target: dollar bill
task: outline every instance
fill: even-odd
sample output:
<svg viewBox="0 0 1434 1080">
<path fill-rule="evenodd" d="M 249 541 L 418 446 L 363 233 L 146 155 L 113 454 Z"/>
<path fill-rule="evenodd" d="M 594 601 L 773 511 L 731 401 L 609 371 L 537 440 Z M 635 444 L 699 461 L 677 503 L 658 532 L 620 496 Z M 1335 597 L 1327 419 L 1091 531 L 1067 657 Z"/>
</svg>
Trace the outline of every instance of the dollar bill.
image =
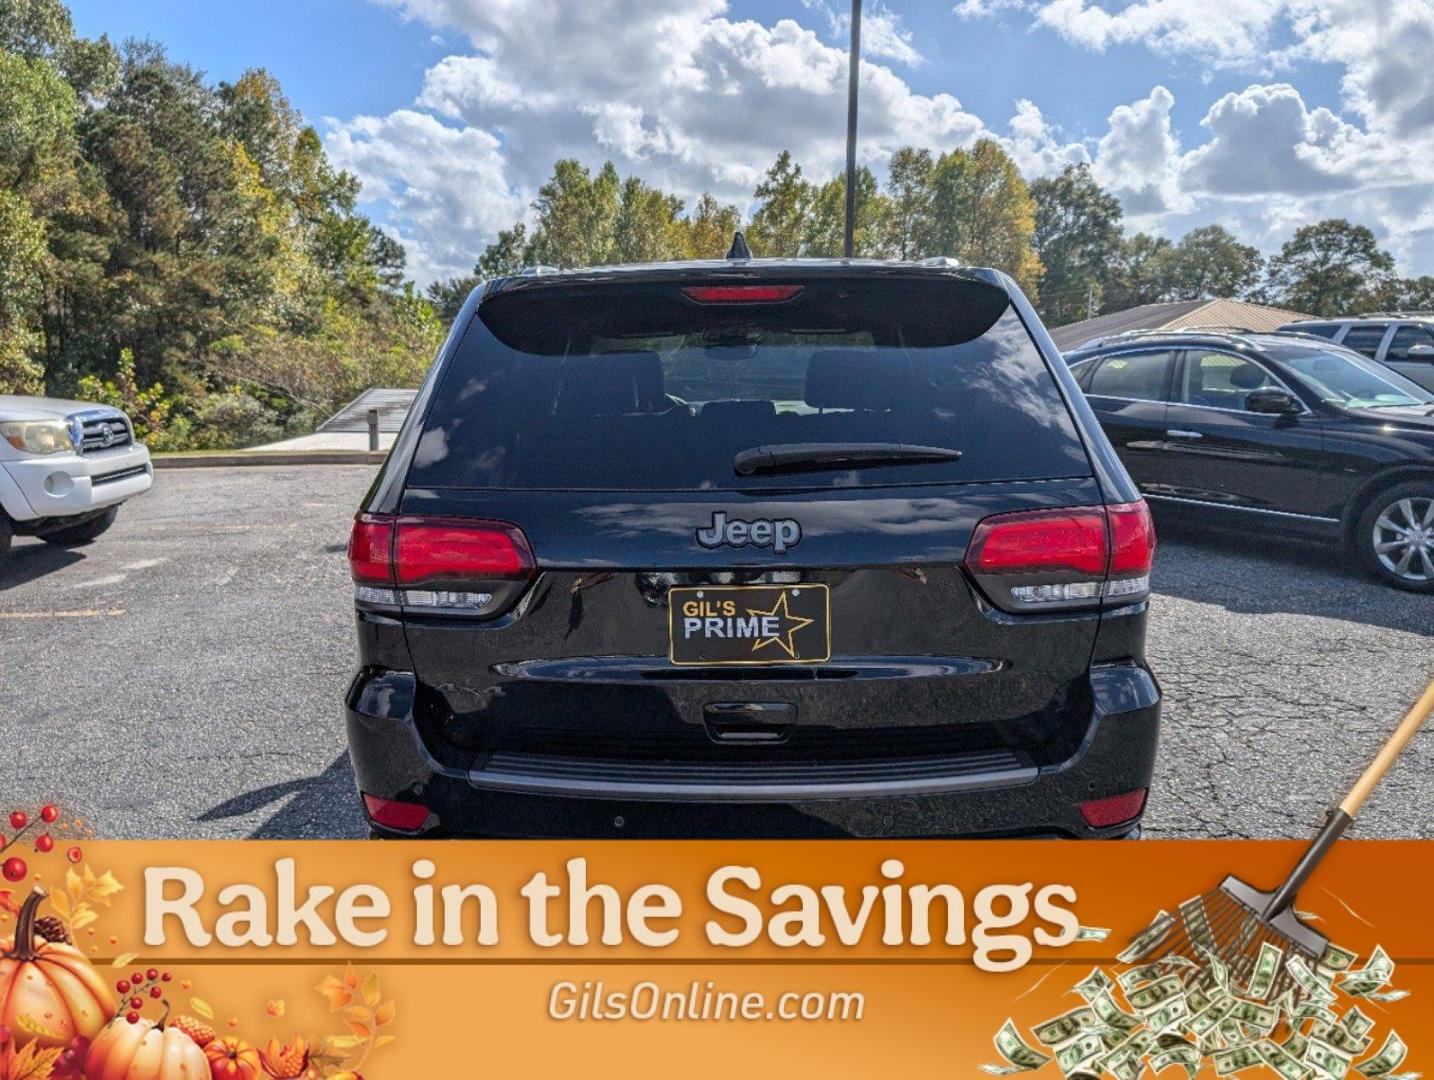
<svg viewBox="0 0 1434 1080">
<path fill-rule="evenodd" d="M 1366 1077 L 1383 1076 L 1391 1072 L 1401 1064 L 1407 1055 L 1407 1047 L 1397 1033 L 1391 1030 L 1380 1050 L 1375 1056 L 1355 1066 L 1356 1070 Z"/>
<path fill-rule="evenodd" d="M 1178 911 L 1192 942 L 1202 948 L 1213 951 L 1217 946 L 1210 926 L 1202 897 L 1196 896 L 1182 903 Z"/>
<path fill-rule="evenodd" d="M 1114 1000 L 1108 991 L 1090 999 L 1090 1006 L 1101 1023 L 1114 1030 L 1128 1032 L 1139 1026 L 1141 1021 L 1125 1012 Z"/>
<path fill-rule="evenodd" d="M 1310 1021 L 1331 1025 L 1337 1022 L 1336 1014 L 1326 1006 L 1313 1001 L 1302 1003 L 1296 1007 L 1291 1022 L 1296 1025 L 1302 1025 Z"/>
<path fill-rule="evenodd" d="M 1190 1017 L 1190 1010 L 1184 998 L 1181 994 L 1167 1002 L 1146 1016 L 1145 1021 L 1149 1030 L 1157 1032 L 1166 1032 Z"/>
<path fill-rule="evenodd" d="M 1388 984 L 1395 969 L 1394 963 L 1381 946 L 1376 946 L 1369 959 L 1362 968 L 1343 972 L 1339 978 L 1339 986 L 1344 992 L 1353 996 L 1367 996 Z"/>
<path fill-rule="evenodd" d="M 1379 992 L 1371 992 L 1363 995 L 1367 1000 L 1376 1002 L 1385 1003 L 1397 1001 L 1409 996 L 1409 991 L 1397 989 L 1391 989 L 1391 990 Z"/>
<path fill-rule="evenodd" d="M 1283 1047 L 1269 1040 L 1262 1040 L 1255 1046 L 1266 1063 L 1285 1080 L 1303 1080 L 1310 1072 L 1309 1068 Z"/>
<path fill-rule="evenodd" d="M 1279 1013 L 1276 1007 L 1258 1002 L 1236 998 L 1235 1005 L 1228 1018 L 1253 1027 L 1265 1033 L 1273 1029 L 1278 1022 Z"/>
<path fill-rule="evenodd" d="M 1244 1045 L 1217 1051 L 1213 1054 L 1213 1062 L 1217 1075 L 1226 1076 L 1263 1064 L 1263 1059 L 1255 1045 Z"/>
<path fill-rule="evenodd" d="M 1117 976 L 1117 980 L 1122 989 L 1128 992 L 1133 988 L 1144 983 L 1153 982 L 1169 973 L 1169 969 L 1161 960 L 1133 967 Z"/>
<path fill-rule="evenodd" d="M 1035 1070 L 1048 1062 L 1052 1059 L 1031 1047 L 1022 1040 L 1012 1020 L 1008 1018 L 995 1036 L 993 1040 L 998 1051 L 1009 1065 L 982 1065 L 983 1070 L 993 1075 L 1009 1075 L 1015 1072 Z"/>
<path fill-rule="evenodd" d="M 1264 1001 L 1272 990 L 1284 957 L 1283 950 L 1269 942 L 1262 942 L 1250 979 L 1246 996 L 1259 1001 Z"/>
<path fill-rule="evenodd" d="M 1340 1021 L 1340 1026 L 1352 1036 L 1361 1037 L 1367 1034 L 1370 1029 L 1374 1027 L 1375 1021 L 1364 1013 L 1356 1004 L 1348 1010 Z"/>
<path fill-rule="evenodd" d="M 1309 967 L 1301 956 L 1291 956 L 1286 964 L 1286 970 L 1305 994 L 1317 1004 L 1327 1005 L 1336 1001 L 1336 995 Z"/>
<path fill-rule="evenodd" d="M 1181 1065 L 1186 1071 L 1188 1077 L 1192 1080 L 1201 1065 L 1202 1057 L 1198 1049 L 1193 1045 L 1187 1043 L 1177 1046 L 1172 1046 L 1156 1054 L 1151 1058 L 1150 1066 L 1154 1072 L 1159 1073 L 1173 1065 Z"/>
<path fill-rule="evenodd" d="M 1228 993 L 1230 989 L 1230 980 L 1227 967 L 1213 950 L 1202 949 L 1206 964 L 1206 969 L 1211 979 L 1220 990 Z"/>
<path fill-rule="evenodd" d="M 1102 969 L 1094 968 L 1089 975 L 1073 986 L 1074 991 L 1089 1002 L 1094 997 L 1108 992 L 1115 985 Z"/>
<path fill-rule="evenodd" d="M 1350 1055 L 1316 1037 L 1310 1037 L 1304 1057 L 1305 1061 L 1324 1075 L 1339 1080 L 1346 1076 L 1352 1059 Z"/>
<path fill-rule="evenodd" d="M 1047 1046 L 1057 1046 L 1065 1043 L 1096 1026 L 1096 1015 L 1090 1007 L 1082 1006 L 1044 1022 L 1032 1029 L 1037 1041 Z"/>
<path fill-rule="evenodd" d="M 1225 997 L 1216 1001 L 1200 1012 L 1193 1015 L 1187 1025 L 1187 1029 L 1197 1037 L 1201 1037 L 1217 1029 L 1218 1025 L 1227 1017 L 1237 1004 L 1233 999 Z"/>
<path fill-rule="evenodd" d="M 1154 982 L 1129 991 L 1126 996 L 1130 1005 L 1142 1014 L 1148 1013 L 1174 997 L 1183 995 L 1183 984 L 1177 975 L 1168 975 Z"/>
<path fill-rule="evenodd" d="M 1298 1031 L 1294 1031 L 1284 1040 L 1278 1044 L 1287 1052 L 1297 1058 L 1304 1058 L 1308 1044 L 1308 1037 Z"/>
<path fill-rule="evenodd" d="M 1320 967 L 1337 972 L 1347 970 L 1357 958 L 1357 954 L 1334 944 L 1329 943 L 1317 962 Z"/>
<path fill-rule="evenodd" d="M 1367 1049 L 1371 1041 L 1369 1037 L 1362 1034 L 1355 1034 L 1341 1024 L 1320 1021 L 1313 1026 L 1310 1033 L 1312 1038 L 1316 1038 L 1350 1056 L 1357 1055 Z"/>
<path fill-rule="evenodd" d="M 1075 941 L 1088 941 L 1101 942 L 1106 940 L 1112 931 L 1108 928 L 1082 926 L 1078 927 Z"/>
<path fill-rule="evenodd" d="M 1126 948 L 1119 953 L 1117 958 L 1122 963 L 1127 964 L 1134 963 L 1148 956 L 1165 941 L 1176 924 L 1175 917 L 1161 909 L 1151 924 L 1134 937 Z"/>
<path fill-rule="evenodd" d="M 1068 1076 L 1078 1071 L 1106 1051 L 1106 1047 L 1099 1036 L 1095 1034 L 1086 1034 L 1079 1037 L 1058 1051 L 1056 1059 L 1059 1069 Z"/>
</svg>

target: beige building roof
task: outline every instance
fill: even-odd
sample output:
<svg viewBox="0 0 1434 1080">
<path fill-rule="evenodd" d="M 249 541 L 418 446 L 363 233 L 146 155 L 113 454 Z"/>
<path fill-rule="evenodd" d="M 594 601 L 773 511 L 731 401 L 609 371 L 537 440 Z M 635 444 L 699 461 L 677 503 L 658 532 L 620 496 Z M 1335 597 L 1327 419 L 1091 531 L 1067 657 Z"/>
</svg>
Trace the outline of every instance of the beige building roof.
<svg viewBox="0 0 1434 1080">
<path fill-rule="evenodd" d="M 1070 351 L 1092 340 L 1137 330 L 1170 330 L 1186 328 L 1236 328 L 1257 332 L 1272 331 L 1289 322 L 1309 318 L 1307 314 L 1286 309 L 1243 301 L 1219 298 L 1208 300 L 1178 301 L 1143 305 L 1050 330 L 1053 340 L 1062 351 Z"/>
</svg>

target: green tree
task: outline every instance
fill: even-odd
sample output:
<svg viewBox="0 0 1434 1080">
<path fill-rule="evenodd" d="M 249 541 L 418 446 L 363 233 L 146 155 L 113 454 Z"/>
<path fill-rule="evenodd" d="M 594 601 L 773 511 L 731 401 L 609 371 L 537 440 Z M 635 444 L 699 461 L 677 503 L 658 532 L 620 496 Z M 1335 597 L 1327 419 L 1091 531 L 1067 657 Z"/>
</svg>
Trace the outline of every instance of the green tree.
<svg viewBox="0 0 1434 1080">
<path fill-rule="evenodd" d="M 633 175 L 623 182 L 619 197 L 617 213 L 613 228 L 612 261 L 624 263 L 637 263 L 663 261 L 675 258 L 679 249 L 676 223 L 684 205 L 682 200 L 651 187 Z"/>
<path fill-rule="evenodd" d="M 741 216 L 736 206 L 722 204 L 709 193 L 704 193 L 698 200 L 692 213 L 676 222 L 677 243 L 681 259 L 721 259 L 731 247 L 734 234 L 741 228 Z"/>
<path fill-rule="evenodd" d="M 565 268 L 602 265 L 613 261 L 616 225 L 619 213 L 620 177 L 611 162 L 607 162 L 595 177 L 576 160 L 566 159 L 556 163 L 553 175 L 540 189 L 533 206 L 537 216 L 532 246 L 533 262 Z"/>
<path fill-rule="evenodd" d="M 1376 304 L 1388 288 L 1394 265 L 1392 257 L 1380 248 L 1371 229 L 1342 219 L 1327 219 L 1318 223 L 1301 227 L 1270 261 L 1268 279 L 1269 292 L 1285 307 L 1322 317 L 1350 314 Z"/>
<path fill-rule="evenodd" d="M 1263 259 L 1256 248 L 1242 244 L 1223 226 L 1212 225 L 1187 232 L 1170 252 L 1163 269 L 1165 283 L 1163 299 L 1182 300 L 1248 297 L 1259 284 L 1263 268 Z"/>
<path fill-rule="evenodd" d="M 1034 300 L 1043 268 L 1032 242 L 1035 231 L 1035 203 L 1013 160 L 991 139 L 981 139 L 968 149 L 957 149 L 941 155 L 933 164 L 931 179 L 932 196 L 923 218 L 918 252 L 921 257 L 949 255 L 969 264 L 991 266 L 1009 273 Z"/>
<path fill-rule="evenodd" d="M 884 218 L 885 236 L 884 248 L 895 258 L 907 260 L 919 257 L 921 239 L 932 195 L 933 158 L 929 150 L 904 147 L 894 152 L 888 166 L 886 213 Z"/>
<path fill-rule="evenodd" d="M 40 337 L 35 327 L 37 307 L 41 296 L 41 269 L 46 252 L 43 226 L 34 217 L 26 200 L 14 192 L 0 188 L 0 394 L 33 394 L 42 392 L 43 369 L 33 358 Z"/>
<path fill-rule="evenodd" d="M 1095 182 L 1088 164 L 1068 165 L 1057 176 L 1035 180 L 1029 187 L 1035 206 L 1034 247 L 1046 271 L 1041 283 L 1042 316 L 1057 325 L 1085 318 L 1090 307 L 1098 311 L 1118 267 L 1122 238 L 1122 211 L 1118 199 Z"/>
<path fill-rule="evenodd" d="M 806 231 L 800 254 L 813 257 L 841 257 L 844 251 L 846 178 L 842 175 L 834 178 L 816 190 L 811 202 Z M 875 175 L 863 166 L 856 174 L 856 210 L 854 226 L 854 250 L 857 257 L 881 257 L 888 248 L 888 201 L 881 192 Z"/>
<path fill-rule="evenodd" d="M 1434 312 L 1434 276 L 1425 275 L 1413 278 L 1398 278 L 1390 281 L 1379 300 L 1378 306 L 1383 309 L 1405 311 Z"/>
<path fill-rule="evenodd" d="M 811 216 L 815 193 L 812 185 L 803 178 L 801 167 L 793 161 L 790 152 L 783 150 L 755 189 L 755 196 L 762 203 L 753 215 L 747 233 L 753 253 L 761 257 L 796 257 L 801 255 L 811 227 Z"/>
<path fill-rule="evenodd" d="M 1124 239 L 1121 244 L 1115 269 L 1104 295 L 1103 312 L 1122 310 L 1163 300 L 1169 285 L 1169 266 L 1174 246 L 1170 240 L 1141 232 Z"/>
</svg>

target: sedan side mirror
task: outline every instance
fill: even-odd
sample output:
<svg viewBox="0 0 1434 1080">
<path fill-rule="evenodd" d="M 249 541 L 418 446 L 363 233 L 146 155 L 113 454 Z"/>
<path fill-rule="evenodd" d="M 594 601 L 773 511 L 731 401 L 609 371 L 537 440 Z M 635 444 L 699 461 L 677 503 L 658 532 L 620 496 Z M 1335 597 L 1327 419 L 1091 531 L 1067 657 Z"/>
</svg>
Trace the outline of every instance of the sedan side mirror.
<svg viewBox="0 0 1434 1080">
<path fill-rule="evenodd" d="M 1303 406 L 1286 390 L 1271 386 L 1257 389 L 1250 392 L 1245 399 L 1245 410 L 1257 413 L 1285 415 L 1303 412 Z"/>
<path fill-rule="evenodd" d="M 1411 360 L 1429 362 L 1434 362 L 1434 345 L 1424 344 L 1416 344 L 1408 348 L 1405 355 L 1406 359 Z"/>
</svg>

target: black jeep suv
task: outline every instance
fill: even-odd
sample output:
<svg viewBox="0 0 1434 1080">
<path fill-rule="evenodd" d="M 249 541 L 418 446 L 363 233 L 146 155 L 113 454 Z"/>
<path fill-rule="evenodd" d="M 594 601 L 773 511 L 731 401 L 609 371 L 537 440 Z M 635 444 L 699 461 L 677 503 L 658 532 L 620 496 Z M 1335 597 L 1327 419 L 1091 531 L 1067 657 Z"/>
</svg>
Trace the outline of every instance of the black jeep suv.
<svg viewBox="0 0 1434 1080">
<path fill-rule="evenodd" d="M 1160 694 L 1143 658 L 1153 534 L 1147 510 L 1026 299 L 1005 274 L 950 264 L 737 260 L 526 274 L 481 285 L 466 302 L 354 524 L 349 552 L 356 593 L 360 669 L 346 696 L 346 723 L 358 785 L 376 836 L 1119 836 L 1137 831 L 1156 754 Z"/>
<path fill-rule="evenodd" d="M 1066 356 L 1101 423 L 1144 495 L 1157 507 L 1263 537 L 1294 531 L 1345 543 L 1354 560 L 1386 583 L 1412 591 L 1434 593 L 1434 394 L 1369 358 L 1315 335 L 1180 331 L 1130 334 L 1089 344 Z"/>
</svg>

